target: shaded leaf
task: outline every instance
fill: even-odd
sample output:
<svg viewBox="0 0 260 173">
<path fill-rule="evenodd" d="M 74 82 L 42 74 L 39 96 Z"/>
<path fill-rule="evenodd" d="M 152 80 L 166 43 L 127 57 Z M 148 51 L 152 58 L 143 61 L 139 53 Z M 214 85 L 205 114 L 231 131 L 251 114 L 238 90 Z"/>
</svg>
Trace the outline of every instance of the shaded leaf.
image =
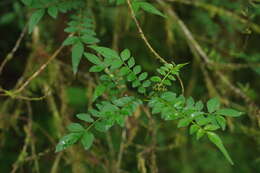
<svg viewBox="0 0 260 173">
<path fill-rule="evenodd" d="M 88 35 L 83 35 L 85 36 L 80 37 L 81 41 L 85 43 L 86 44 L 94 44 L 99 43 L 99 39 L 96 38 L 92 36 Z"/>
<path fill-rule="evenodd" d="M 100 96 L 105 92 L 106 88 L 106 86 L 105 86 L 101 84 L 102 85 L 98 85 L 95 89 L 93 97 L 93 102 Z"/>
<path fill-rule="evenodd" d="M 199 129 L 196 134 L 196 139 L 198 140 L 204 136 L 205 135 L 205 131 L 203 129 Z"/>
<path fill-rule="evenodd" d="M 131 60 L 128 61 L 128 65 L 130 69 L 131 68 L 135 65 L 135 61 L 133 57 L 129 59 Z"/>
<path fill-rule="evenodd" d="M 130 50 L 128 49 L 124 49 L 121 53 L 120 55 L 123 61 L 125 61 L 129 59 L 131 55 Z"/>
<path fill-rule="evenodd" d="M 56 146 L 55 152 L 59 152 L 63 150 L 77 142 L 79 140 L 83 133 L 71 133 L 61 138 L 59 142 Z"/>
<path fill-rule="evenodd" d="M 178 127 L 179 128 L 188 126 L 192 121 L 192 119 L 190 118 L 184 118 L 182 119 L 178 122 L 177 128 Z"/>
<path fill-rule="evenodd" d="M 140 8 L 144 9 L 143 10 L 152 14 L 158 15 L 164 17 L 167 17 L 163 14 L 151 4 L 147 2 L 137 2 L 135 3 L 139 3 Z"/>
<path fill-rule="evenodd" d="M 207 125 L 204 127 L 204 131 L 205 130 L 213 131 L 219 129 L 219 126 L 211 124 Z"/>
<path fill-rule="evenodd" d="M 207 108 L 209 113 L 211 113 L 219 109 L 220 105 L 220 103 L 218 99 L 217 98 L 214 98 L 210 99 L 207 103 Z"/>
<path fill-rule="evenodd" d="M 57 6 L 51 6 L 47 9 L 49 10 L 47 11 L 50 16 L 54 18 L 56 18 L 58 14 L 58 10 Z"/>
<path fill-rule="evenodd" d="M 82 138 L 81 137 L 81 142 L 85 150 L 87 150 L 92 146 L 94 139 L 94 135 L 91 133 L 87 131 L 85 133 L 84 131 Z"/>
<path fill-rule="evenodd" d="M 194 124 L 190 126 L 190 131 L 189 132 L 191 135 L 197 132 L 200 128 L 201 127 L 195 124 Z"/>
<path fill-rule="evenodd" d="M 79 41 L 78 37 L 74 36 L 70 36 L 72 37 L 68 37 L 64 40 L 62 45 L 65 46 L 72 45 Z"/>
<path fill-rule="evenodd" d="M 93 49 L 97 52 L 103 56 L 107 58 L 120 58 L 117 52 L 111 49 L 106 47 L 97 46 L 91 45 L 93 46 L 88 46 Z"/>
<path fill-rule="evenodd" d="M 136 79 L 137 78 L 135 74 L 132 72 L 127 76 L 127 81 L 132 81 Z"/>
<path fill-rule="evenodd" d="M 84 46 L 81 42 L 77 42 L 77 43 L 73 45 L 72 52 L 72 61 L 73 73 L 76 74 L 78 69 L 79 64 L 83 54 L 84 50 Z"/>
<path fill-rule="evenodd" d="M 143 82 L 142 86 L 145 87 L 145 88 L 150 86 L 151 84 L 152 83 L 148 80 L 147 80 Z"/>
<path fill-rule="evenodd" d="M 140 81 L 144 80 L 148 77 L 148 73 L 147 72 L 143 72 L 143 74 L 142 72 L 138 78 Z"/>
<path fill-rule="evenodd" d="M 154 76 L 149 79 L 153 82 L 160 82 L 161 80 L 161 78 L 157 76 Z"/>
<path fill-rule="evenodd" d="M 130 73 L 132 71 L 127 67 L 122 67 L 119 72 L 120 77 L 121 76 L 124 76 Z"/>
<path fill-rule="evenodd" d="M 242 115 L 242 112 L 236 111 L 238 110 L 223 108 L 225 109 L 221 109 L 217 111 L 216 110 L 216 114 L 227 116 L 232 117 L 238 117 Z"/>
<path fill-rule="evenodd" d="M 29 33 L 31 33 L 36 25 L 38 24 L 41 19 L 44 15 L 45 14 L 45 10 L 43 9 L 39 9 L 35 11 L 30 18 L 29 23 Z"/>
<path fill-rule="evenodd" d="M 136 74 L 139 74 L 141 71 L 141 67 L 142 66 L 138 65 L 133 68 L 133 72 Z"/>
<path fill-rule="evenodd" d="M 105 68 L 105 66 L 103 65 L 96 65 L 92 66 L 89 70 L 91 72 L 100 72 L 104 70 Z"/>
<path fill-rule="evenodd" d="M 145 88 L 141 86 L 141 87 L 138 88 L 138 92 L 141 93 L 145 93 L 146 91 L 146 89 Z"/>
<path fill-rule="evenodd" d="M 223 154 L 228 161 L 233 165 L 233 162 L 224 146 L 222 142 L 222 141 L 218 135 L 212 132 L 207 132 L 208 137 L 210 141 L 218 147 L 218 148 Z"/>
<path fill-rule="evenodd" d="M 66 128 L 71 132 L 81 132 L 85 130 L 83 126 L 81 124 L 77 123 L 72 123 Z"/>
<path fill-rule="evenodd" d="M 77 114 L 76 117 L 81 120 L 87 122 L 93 122 L 94 121 L 89 114 L 83 113 L 79 113 L 81 114 Z"/>
<path fill-rule="evenodd" d="M 95 55 L 90 53 L 84 53 L 84 55 L 88 60 L 94 64 L 96 64 L 97 65 L 102 63 L 100 59 Z"/>
<path fill-rule="evenodd" d="M 218 115 L 215 117 L 217 122 L 220 126 L 222 129 L 223 130 L 225 130 L 226 126 L 226 119 L 223 117 L 219 115 Z"/>
</svg>

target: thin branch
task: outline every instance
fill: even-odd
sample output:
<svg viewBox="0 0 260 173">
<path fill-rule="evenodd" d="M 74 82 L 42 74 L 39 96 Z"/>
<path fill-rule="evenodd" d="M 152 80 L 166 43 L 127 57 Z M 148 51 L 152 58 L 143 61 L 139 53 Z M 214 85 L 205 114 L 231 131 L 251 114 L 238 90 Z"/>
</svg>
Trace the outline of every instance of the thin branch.
<svg viewBox="0 0 260 173">
<path fill-rule="evenodd" d="M 122 131 L 121 141 L 120 146 L 119 152 L 117 158 L 117 166 L 116 164 L 117 172 L 120 173 L 121 171 L 120 172 L 121 168 L 121 164 L 122 160 L 125 147 L 126 135 L 126 129 L 125 127 Z"/>
<path fill-rule="evenodd" d="M 148 40 L 144 34 L 144 33 L 135 15 L 131 2 L 131 0 L 127 0 L 127 3 L 131 13 L 131 17 L 132 17 L 136 25 L 141 38 L 142 38 L 144 42 L 149 49 L 155 56 L 155 58 L 159 60 L 161 63 L 165 64 L 169 63 L 157 53 L 151 45 Z M 179 76 L 177 74 L 177 78 L 179 81 L 181 86 L 182 92 L 183 96 L 184 94 L 184 87 L 183 82 Z M 174 61 L 173 64 L 175 65 Z"/>
<path fill-rule="evenodd" d="M 131 13 L 131 17 L 132 17 L 137 27 L 139 33 L 141 37 L 145 43 L 146 45 L 155 56 L 161 63 L 166 64 L 167 64 L 167 60 L 166 62 L 153 48 L 149 42 L 144 34 L 144 33 L 136 17 L 131 3 L 130 0 L 127 0 L 127 3 Z"/>
<path fill-rule="evenodd" d="M 25 89 L 26 86 L 35 78 L 46 68 L 53 59 L 57 57 L 57 56 L 61 51 L 64 47 L 62 44 L 45 63 L 35 72 L 31 75 L 32 76 L 28 78 L 18 89 L 14 91 L 14 94 L 16 94 L 20 92 Z"/>
<path fill-rule="evenodd" d="M 23 91 L 31 81 L 39 75 L 49 64 L 53 59 L 57 57 L 57 56 L 61 51 L 64 47 L 63 45 L 61 46 L 60 46 L 46 62 L 35 72 L 16 90 L 12 91 L 6 90 L 2 88 L 0 88 L 0 92 L 1 91 L 5 93 L 0 95 L 5 96 L 9 96 L 13 98 L 15 98 L 27 100 L 40 100 L 46 97 L 46 96 L 50 94 L 48 92 L 46 95 L 39 98 L 29 98 L 22 96 L 17 96 L 17 94 Z"/>
<path fill-rule="evenodd" d="M 6 57 L 3 61 L 1 65 L 0 66 L 0 76 L 4 68 L 8 61 L 9 61 L 13 58 L 15 53 L 19 47 L 21 43 L 21 42 L 25 35 L 27 30 L 27 25 L 26 24 L 24 28 L 23 29 L 23 30 L 20 35 L 18 39 L 15 44 L 15 45 L 11 51 Z"/>
</svg>

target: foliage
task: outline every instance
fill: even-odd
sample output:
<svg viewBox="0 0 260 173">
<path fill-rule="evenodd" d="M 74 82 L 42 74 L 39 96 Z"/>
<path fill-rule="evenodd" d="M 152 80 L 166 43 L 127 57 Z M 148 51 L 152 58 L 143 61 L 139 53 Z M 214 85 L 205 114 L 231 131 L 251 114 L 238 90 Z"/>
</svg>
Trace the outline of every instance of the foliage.
<svg viewBox="0 0 260 173">
<path fill-rule="evenodd" d="M 43 56 L 47 53 L 40 48 L 47 44 L 51 47 L 61 46 L 40 67 L 32 57 L 26 66 L 24 85 L 20 83 L 11 90 L 0 89 L 4 96 L 20 101 L 15 116 L 25 112 L 18 109 L 25 104 L 28 108 L 28 124 L 24 125 L 25 142 L 17 160 L 13 165 L 12 173 L 26 162 L 28 146 L 32 144 L 32 157 L 35 158 L 35 141 L 30 139 L 37 127 L 49 128 L 47 132 L 47 138 L 59 139 L 55 147 L 55 157 L 61 157 L 60 152 L 65 152 L 68 158 L 78 154 L 79 161 L 85 151 L 89 154 L 86 165 L 93 166 L 89 163 L 101 163 L 104 168 L 95 168 L 94 172 L 101 172 L 108 168 L 108 172 L 121 172 L 121 166 L 131 172 L 168 172 L 181 169 L 176 164 L 174 169 L 168 163 L 171 159 L 164 160 L 168 157 L 160 156 L 162 150 L 176 150 L 182 160 L 180 162 L 187 163 L 187 156 L 199 161 L 195 163 L 191 163 L 182 172 L 196 172 L 203 167 L 204 172 L 209 170 L 205 164 L 205 160 L 212 159 L 211 164 L 216 162 L 223 166 L 222 159 L 214 154 L 214 149 L 203 149 L 209 142 L 218 149 L 225 159 L 232 165 L 237 165 L 237 155 L 232 150 L 231 143 L 240 143 L 236 133 L 247 133 L 252 132 L 254 140 L 260 144 L 258 139 L 259 133 L 257 127 L 251 128 L 248 124 L 238 121 L 242 118 L 248 122 L 260 122 L 258 104 L 257 81 L 249 86 L 242 82 L 248 80 L 246 74 L 238 70 L 246 68 L 250 70 L 249 75 L 259 77 L 259 55 L 254 45 L 246 50 L 237 47 L 247 47 L 242 43 L 244 36 L 249 38 L 250 34 L 260 33 L 260 27 L 256 22 L 260 13 L 255 1 L 245 2 L 221 1 L 222 3 L 209 0 L 192 1 L 184 0 L 169 1 L 121 0 L 96 1 L 72 0 L 21 0 L 21 3 L 15 2 L 16 7 L 13 13 L 8 13 L 0 19 L 0 25 L 5 25 L 22 11 L 29 12 L 28 26 L 28 33 L 32 38 L 31 57 Z M 38 111 L 38 105 L 47 114 L 53 115 L 46 124 L 38 123 L 36 118 L 32 117 L 34 109 Z M 194 153 L 189 155 L 181 148 L 188 149 L 187 141 L 192 141 Z M 46 99 L 48 112 L 39 101 L 35 105 L 29 101 Z M 6 101 L 1 111 L 11 111 L 12 102 Z M 56 24 L 59 28 L 61 21 L 66 25 L 57 33 L 50 28 Z M 61 34 L 65 41 L 59 43 L 55 37 L 48 41 L 53 34 Z M 81 172 L 82 163 L 76 162 L 72 172 Z M 40 98 L 31 98 L 37 90 L 47 95 Z M 71 65 L 67 66 L 67 60 L 55 58 L 70 55 Z M 134 41 L 129 35 L 137 33 L 142 40 Z M 174 58 L 174 62 L 168 58 L 161 58 L 162 55 L 166 57 L 192 57 L 182 59 Z M 40 171 L 38 160 L 34 159 L 35 170 Z M 19 132 L 19 125 L 16 119 L 12 126 L 18 126 L 13 130 Z M 177 159 L 172 152 L 164 153 L 171 158 Z M 43 42 L 37 39 L 38 32 L 42 33 Z M 232 134 L 234 127 L 240 127 L 240 131 Z M 259 170 L 257 166 L 244 172 Z M 5 58 L 9 60 L 15 53 L 11 53 Z M 164 163 L 167 163 L 165 168 L 155 162 Z M 20 19 L 20 25 L 24 25 L 24 19 Z M 231 172 L 229 167 L 222 172 Z M 190 13 L 185 14 L 187 5 Z M 42 141 L 39 145 L 44 146 L 46 141 Z M 174 135 L 174 142 L 168 146 Z M 51 172 L 57 169 L 54 165 Z M 61 49 L 65 53 L 60 56 Z M 53 92 L 48 94 L 47 88 Z M 75 90 L 77 94 L 69 94 Z M 204 152 L 211 153 L 208 157 Z M 165 27 L 160 27 L 164 21 Z M 243 114 L 249 115 L 238 118 Z M 188 21 L 183 22 L 180 17 Z M 154 57 L 154 61 L 147 57 Z M 228 150 L 233 152 L 230 156 Z M 45 75 L 38 76 L 41 72 Z M 28 90 L 23 91 L 28 85 Z M 59 159 L 54 163 L 59 164 Z M 154 47 L 158 47 L 158 53 Z M 46 67 L 48 71 L 43 72 Z M 133 157 L 137 160 L 135 164 Z M 161 160 L 156 159 L 157 155 Z M 131 165 L 136 165 L 134 169 Z"/>
</svg>

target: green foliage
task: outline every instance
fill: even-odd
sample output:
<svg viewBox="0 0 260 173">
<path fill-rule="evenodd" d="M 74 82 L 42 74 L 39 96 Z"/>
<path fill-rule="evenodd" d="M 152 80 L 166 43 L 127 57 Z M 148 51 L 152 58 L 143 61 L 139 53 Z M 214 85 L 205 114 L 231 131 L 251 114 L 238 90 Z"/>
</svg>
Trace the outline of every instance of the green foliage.
<svg viewBox="0 0 260 173">
<path fill-rule="evenodd" d="M 64 40 L 63 45 L 65 46 L 72 45 L 72 65 L 74 74 L 76 74 L 78 69 L 78 67 L 83 55 L 83 53 L 87 56 L 88 56 L 87 52 L 84 52 L 84 44 L 88 44 L 89 45 L 98 43 L 99 41 L 95 36 L 96 34 L 94 30 L 94 25 L 92 20 L 87 13 L 80 13 L 82 14 L 72 16 L 72 20 L 68 23 L 68 27 L 64 31 L 73 34 L 73 36 L 71 36 Z M 92 60 L 93 62 L 93 58 L 92 56 Z"/>
<path fill-rule="evenodd" d="M 31 8 L 35 9 L 30 18 L 29 25 L 29 33 L 31 33 L 36 25 L 38 24 L 43 17 L 46 11 L 52 18 L 57 18 L 59 12 L 63 12 L 64 13 L 68 11 L 69 10 L 78 8 L 83 2 L 80 0 L 76 1 L 68 0 L 70 1 L 60 0 L 44 0 L 40 1 L 36 0 L 21 0 L 25 5 Z"/>
<path fill-rule="evenodd" d="M 210 99 L 207 103 L 207 111 L 203 111 L 203 104 L 201 101 L 195 102 L 193 98 L 191 97 L 187 99 L 183 96 L 177 96 L 175 92 L 167 91 L 167 86 L 171 86 L 172 82 L 176 80 L 174 76 L 178 75 L 181 68 L 188 63 L 178 65 L 166 64 L 157 69 L 157 71 L 161 76 L 154 76 L 148 79 L 148 72 L 142 72 L 141 66 L 135 64 L 135 60 L 131 55 L 130 49 L 125 49 L 119 54 L 110 48 L 91 45 L 90 47 L 100 55 L 100 58 L 94 54 L 86 53 L 84 55 L 90 62 L 94 64 L 89 70 L 91 72 L 104 72 L 108 74 L 107 78 L 108 84 L 105 83 L 97 86 L 94 92 L 93 101 L 96 101 L 98 97 L 109 91 L 106 86 L 109 84 L 113 88 L 118 87 L 117 82 L 124 84 L 130 83 L 133 88 L 138 88 L 137 92 L 144 94 L 143 98 L 146 99 L 146 94 L 148 97 L 148 105 L 151 109 L 153 114 L 159 114 L 163 120 L 178 120 L 177 128 L 188 127 L 191 135 L 196 135 L 197 141 L 206 134 L 208 135 L 210 141 L 217 146 L 231 164 L 233 163 L 220 138 L 213 132 L 221 128 L 224 130 L 226 126 L 226 122 L 222 115 L 227 116 L 236 117 L 241 115 L 241 113 L 232 109 L 220 109 L 220 101 L 216 98 Z M 113 126 L 117 124 L 123 127 L 125 122 L 125 117 L 133 114 L 137 106 L 144 103 L 144 100 L 142 101 L 133 96 L 129 96 L 118 98 L 117 92 L 116 96 L 112 94 L 111 101 L 102 101 L 96 104 L 96 109 L 91 109 L 88 114 L 81 114 L 77 115 L 78 118 L 84 121 L 93 123 L 85 130 L 89 133 L 85 134 L 83 145 L 86 149 L 90 148 L 94 138 L 89 131 L 89 130 L 93 125 L 97 131 L 104 132 L 108 130 Z M 84 130 L 80 124 L 72 124 L 67 128 L 72 132 L 79 132 Z M 64 147 L 60 147 L 60 145 L 64 139 L 61 139 L 56 150 L 60 151 L 68 146 Z M 75 144 L 74 140 L 71 144 Z M 82 56 L 82 51 L 79 52 Z M 96 117 L 95 121 L 92 120 Z"/>
<path fill-rule="evenodd" d="M 111 102 L 107 101 L 103 101 L 97 104 L 96 105 L 96 109 L 91 109 L 88 114 L 84 113 L 78 114 L 75 116 L 79 119 L 92 124 L 84 128 L 79 123 L 73 123 L 68 126 L 68 129 L 71 133 L 62 138 L 61 139 L 56 147 L 56 152 L 61 151 L 74 144 L 80 140 L 86 150 L 90 148 L 93 143 L 94 139 L 94 135 L 90 131 L 93 126 L 96 130 L 100 132 L 104 132 L 108 130 L 113 126 L 117 124 L 123 127 L 126 116 L 131 116 L 136 109 L 139 104 L 143 103 L 139 100 L 131 96 L 129 97 L 124 97 L 115 99 Z"/>
<path fill-rule="evenodd" d="M 29 33 L 33 33 L 35 26 L 40 25 L 40 44 L 35 47 L 31 44 L 21 45 L 26 47 L 25 55 L 29 49 L 32 55 L 42 55 L 39 50 L 43 49 L 48 52 L 61 43 L 56 44 L 56 38 L 64 38 L 64 34 L 50 33 L 47 28 L 59 19 L 64 12 L 62 20 L 66 20 L 66 28 L 62 27 L 60 33 L 64 32 L 68 34 L 62 44 L 64 52 L 55 62 L 49 64 L 49 70 L 40 69 L 42 73 L 46 72 L 40 80 L 45 83 L 38 88 L 43 88 L 47 86 L 58 93 L 46 97 L 50 111 L 40 111 L 55 117 L 47 120 L 51 127 L 43 125 L 47 130 L 52 131 L 56 128 L 60 129 L 46 136 L 52 140 L 64 132 L 63 124 L 68 124 L 65 136 L 61 137 L 56 147 L 56 152 L 64 151 L 69 147 L 79 143 L 85 150 L 94 149 L 86 160 L 100 164 L 104 159 L 107 165 L 113 165 L 117 158 L 112 158 L 118 155 L 118 161 L 120 171 L 121 155 L 128 154 L 128 158 L 124 158 L 124 167 L 138 161 L 138 170 L 130 169 L 126 172 L 147 172 L 157 169 L 153 167 L 156 160 L 153 153 L 162 152 L 163 157 L 170 153 L 163 150 L 174 150 L 179 147 L 185 149 L 187 141 L 196 148 L 194 155 L 202 166 L 198 166 L 191 163 L 184 168 L 182 172 L 196 172 L 195 167 L 205 167 L 206 172 L 208 163 L 214 164 L 218 155 L 210 149 L 207 152 L 202 143 L 207 140 L 216 147 L 229 163 L 234 164 L 224 144 L 234 142 L 237 138 L 236 133 L 226 135 L 223 141 L 220 137 L 225 136 L 224 130 L 229 129 L 238 131 L 252 137 L 258 143 L 259 132 L 253 128 L 246 128 L 244 124 L 236 126 L 233 119 L 242 115 L 237 109 L 250 112 L 249 117 L 255 126 L 258 117 L 252 115 L 258 110 L 253 108 L 259 94 L 251 88 L 257 88 L 259 84 L 254 77 L 254 85 L 238 83 L 237 80 L 244 80 L 245 76 L 243 69 L 248 69 L 259 75 L 259 57 L 256 38 L 250 36 L 251 31 L 260 33 L 260 27 L 254 22 L 258 20 L 260 12 L 255 1 L 214 1 L 210 0 L 192 1 L 183 0 L 165 1 L 157 1 L 131 0 L 131 4 L 144 35 L 139 33 L 141 38 L 147 37 L 147 39 L 158 53 L 166 57 L 174 57 L 174 63 L 166 63 L 159 66 L 149 58 L 155 57 L 148 50 L 152 48 L 143 46 L 141 40 L 134 42 L 131 36 L 140 32 L 140 28 L 136 29 L 126 0 L 93 1 L 77 0 L 22 0 L 16 3 L 16 12 L 7 13 L 0 18 L 0 24 L 5 24 L 24 14 L 24 21 L 29 15 L 28 24 Z M 36 157 L 33 164 L 37 165 L 38 157 L 34 152 L 42 144 L 34 146 L 34 140 L 29 141 L 35 134 L 27 130 L 38 126 L 33 119 L 32 123 L 24 126 L 24 133 L 19 131 L 20 125 L 16 129 L 16 120 L 10 119 L 10 127 L 0 123 L 4 130 L 13 126 L 20 139 L 24 134 L 30 136 L 25 139 L 23 152 L 14 166 L 23 164 L 21 157 L 27 153 L 33 152 L 24 162 Z M 23 107 L 23 94 L 33 95 L 34 88 L 28 86 L 28 90 L 13 98 L 15 105 L 12 101 L 3 103 L 3 112 L 13 107 Z M 185 152 L 176 152 L 176 158 L 180 160 L 173 166 L 179 168 L 177 163 L 185 164 L 192 159 L 186 158 Z M 176 92 L 180 78 L 184 80 L 185 92 L 181 94 Z M 71 55 L 72 66 L 68 68 L 66 59 L 62 62 L 68 51 Z M 27 67 L 24 71 L 26 80 L 33 65 L 28 62 Z M 65 85 L 83 85 L 87 90 L 72 86 L 67 89 Z M 20 120 L 31 123 L 31 118 L 27 115 Z M 98 155 L 109 149 L 108 158 Z M 58 161 L 66 166 L 71 159 Z M 79 68 L 82 61 L 87 61 L 86 67 Z M 82 111 L 71 118 L 63 113 L 72 114 Z M 181 14 L 180 19 L 176 17 L 170 17 L 174 13 Z M 221 172 L 229 172 L 227 168 L 221 166 Z M 126 133 L 119 134 L 119 128 L 124 128 Z M 229 106 L 234 108 L 226 108 L 221 105 L 220 101 Z M 59 71 L 57 77 L 52 73 L 53 69 Z M 145 168 L 151 161 L 152 165 L 148 171 Z M 25 5 L 22 9 L 17 8 L 18 3 Z M 46 79 L 49 74 L 55 84 Z M 187 129 L 189 135 L 177 129 Z M 205 57 L 209 59 L 210 65 L 203 61 Z M 209 95 L 219 97 L 206 100 Z M 223 73 L 221 80 L 216 72 Z M 187 19 L 187 30 L 180 27 L 186 24 Z M 229 80 L 235 80 L 234 84 L 229 84 Z M 15 112 L 5 115 L 19 115 Z M 191 33 L 185 38 L 189 28 Z M 188 40 L 193 36 L 196 41 Z M 12 139 L 4 140 L 1 145 Z M 235 73 L 227 72 L 231 68 Z M 107 142 L 103 142 L 105 133 Z M 249 49 L 248 42 L 253 42 Z M 187 68 L 187 61 L 192 61 Z M 256 164 L 260 161 L 256 160 L 252 164 Z M 202 60 L 199 58 L 202 50 Z M 235 94 L 241 98 L 235 99 Z M 221 159 L 215 164 L 222 163 Z M 164 58 L 170 62 L 171 58 Z M 28 145 L 32 145 L 30 152 Z M 34 59 L 33 64 L 39 61 Z M 186 72 L 181 73 L 184 67 Z M 245 102 L 239 101 L 242 97 Z M 148 13 L 142 17 L 143 12 Z M 23 114 L 28 113 L 22 109 Z M 151 15 L 157 15 L 151 19 Z M 189 136 L 192 140 L 186 140 Z M 234 95 L 230 91 L 235 91 Z M 238 170 L 244 172 L 248 170 Z M 191 50 L 187 51 L 188 46 Z M 72 68 L 73 74 L 70 74 Z"/>
<path fill-rule="evenodd" d="M 197 139 L 202 138 L 207 132 L 207 134 L 217 130 L 220 128 L 225 129 L 226 123 L 225 119 L 221 116 L 218 111 L 225 110 L 219 108 L 220 104 L 218 99 L 212 99 L 207 102 L 208 112 L 203 112 L 203 105 L 200 101 L 196 103 L 192 98 L 186 99 L 182 96 L 177 97 L 175 93 L 167 91 L 168 92 L 162 92 L 159 96 L 154 97 L 150 100 L 149 105 L 151 108 L 153 114 L 160 114 L 161 118 L 165 120 L 178 120 L 178 128 L 185 127 L 189 127 L 191 135 L 195 134 Z M 228 154 L 225 150 L 223 145 L 221 141 L 221 146 L 219 143 L 218 147 L 223 153 L 228 160 L 232 163 Z M 215 144 L 215 142 L 211 139 L 209 140 Z M 231 114 L 226 116 L 232 116 L 232 112 Z"/>
</svg>

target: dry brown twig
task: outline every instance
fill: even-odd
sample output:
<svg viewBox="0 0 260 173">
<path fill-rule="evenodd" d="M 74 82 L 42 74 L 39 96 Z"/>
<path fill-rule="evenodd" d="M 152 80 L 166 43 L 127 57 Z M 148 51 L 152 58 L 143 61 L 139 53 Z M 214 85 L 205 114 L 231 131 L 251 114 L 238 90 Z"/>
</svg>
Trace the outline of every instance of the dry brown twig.
<svg viewBox="0 0 260 173">
<path fill-rule="evenodd" d="M 40 68 L 31 75 L 19 88 L 13 91 L 11 91 L 0 88 L 0 92 L 1 91 L 5 93 L 1 95 L 4 96 L 10 96 L 14 98 L 18 98 L 20 97 L 22 99 L 26 99 L 26 98 L 21 96 L 17 96 L 17 94 L 21 92 L 29 85 L 31 81 L 37 77 L 40 73 L 44 71 L 44 70 L 49 64 L 53 59 L 55 59 L 64 47 L 62 44 L 49 58 L 45 63 L 40 66 Z M 40 98 L 32 98 L 31 100 L 37 100 L 41 99 L 42 98 L 46 96 L 44 96 Z M 27 100 L 30 100 L 28 97 Z M 47 93 L 46 95 L 48 95 Z"/>
</svg>

